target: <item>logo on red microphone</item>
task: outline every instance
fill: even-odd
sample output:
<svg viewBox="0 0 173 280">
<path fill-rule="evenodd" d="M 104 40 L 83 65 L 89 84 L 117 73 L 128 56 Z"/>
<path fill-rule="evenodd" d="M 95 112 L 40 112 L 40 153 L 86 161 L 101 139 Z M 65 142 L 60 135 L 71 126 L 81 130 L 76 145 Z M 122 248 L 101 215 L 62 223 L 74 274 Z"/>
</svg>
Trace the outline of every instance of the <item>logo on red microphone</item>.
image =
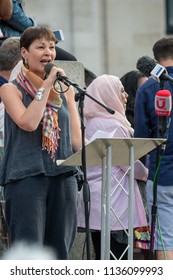
<svg viewBox="0 0 173 280">
<path fill-rule="evenodd" d="M 161 90 L 157 92 L 155 98 L 155 106 L 156 114 L 159 116 L 169 116 L 171 112 L 172 106 L 172 97 L 170 91 L 166 90 Z"/>
<path fill-rule="evenodd" d="M 156 106 L 157 110 L 166 110 L 167 107 L 166 106 L 167 102 L 166 104 L 167 98 L 166 100 L 164 96 L 164 98 L 160 97 L 156 98 Z"/>
</svg>

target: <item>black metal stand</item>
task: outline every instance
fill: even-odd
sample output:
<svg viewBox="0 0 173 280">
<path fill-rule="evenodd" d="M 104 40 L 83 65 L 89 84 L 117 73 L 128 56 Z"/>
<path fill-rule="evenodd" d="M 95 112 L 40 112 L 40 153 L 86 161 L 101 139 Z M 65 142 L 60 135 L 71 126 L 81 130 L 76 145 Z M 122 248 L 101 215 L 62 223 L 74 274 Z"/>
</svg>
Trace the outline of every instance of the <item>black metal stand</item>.
<svg viewBox="0 0 173 280">
<path fill-rule="evenodd" d="M 157 211 L 157 189 L 158 181 L 157 183 L 158 178 L 158 174 L 160 162 L 160 159 L 165 149 L 165 144 L 164 142 L 161 146 L 157 146 L 156 151 L 156 158 L 155 179 L 153 183 L 153 202 L 151 210 L 151 223 L 150 242 L 150 259 L 153 260 L 155 259 L 154 240 L 155 229 L 156 225 Z M 159 119 L 158 121 L 157 138 L 165 138 L 165 135 L 167 131 L 167 129 L 162 129 L 167 127 L 165 123 L 162 124 L 164 125 L 159 126 Z M 161 81 L 160 85 L 160 89 L 162 90 L 164 85 L 164 81 Z M 163 122 L 168 122 L 167 121 L 165 117 L 165 120 L 163 117 Z"/>
<path fill-rule="evenodd" d="M 77 84 L 70 80 L 68 77 L 64 76 L 60 76 L 59 75 L 58 80 L 62 82 L 67 86 L 71 85 L 79 91 L 75 94 L 75 101 L 78 102 L 79 100 L 79 111 L 81 123 L 82 139 L 82 160 L 81 158 L 82 164 L 82 170 L 84 175 L 83 186 L 83 198 L 85 213 L 85 220 L 86 240 L 87 256 L 87 260 L 91 260 L 90 253 L 90 237 L 89 218 L 90 198 L 90 194 L 89 185 L 87 180 L 86 163 L 85 139 L 85 134 L 84 115 L 83 111 L 84 105 L 84 100 L 85 96 L 89 97 L 91 99 L 107 110 L 110 114 L 114 114 L 115 112 L 114 110 L 106 106 L 93 97 L 87 93 L 87 90 L 81 87 Z"/>
<path fill-rule="evenodd" d="M 85 214 L 85 221 L 86 239 L 86 249 L 87 259 L 90 260 L 90 232 L 89 221 L 90 203 L 90 194 L 89 185 L 87 180 L 86 169 L 86 160 L 85 141 L 85 133 L 84 116 L 83 112 L 84 104 L 84 97 L 83 93 L 79 91 L 75 96 L 75 101 L 78 102 L 79 100 L 79 111 L 81 123 L 82 141 L 82 170 L 84 175 L 83 184 L 83 198 Z"/>
<path fill-rule="evenodd" d="M 151 228 L 150 245 L 150 259 L 153 260 L 155 259 L 154 242 L 154 236 L 156 223 L 157 211 L 157 186 L 158 170 L 159 162 L 160 152 L 160 148 L 159 145 L 156 149 L 156 174 L 155 179 L 153 183 L 153 202 L 151 210 Z"/>
</svg>

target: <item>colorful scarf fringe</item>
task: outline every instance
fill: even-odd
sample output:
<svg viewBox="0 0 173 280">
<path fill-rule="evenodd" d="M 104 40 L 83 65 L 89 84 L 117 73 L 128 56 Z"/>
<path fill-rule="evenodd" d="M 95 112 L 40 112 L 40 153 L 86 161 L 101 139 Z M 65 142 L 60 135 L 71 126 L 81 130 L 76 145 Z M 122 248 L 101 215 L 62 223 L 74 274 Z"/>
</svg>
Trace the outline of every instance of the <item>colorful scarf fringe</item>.
<svg viewBox="0 0 173 280">
<path fill-rule="evenodd" d="M 62 99 L 60 97 L 59 93 L 52 89 L 51 89 L 46 107 L 43 114 L 42 123 L 43 128 L 42 131 L 42 149 L 47 151 L 51 156 L 51 158 L 55 159 L 55 153 L 58 147 L 58 145 L 59 133 L 60 129 L 58 125 L 58 116 L 57 112 L 59 108 L 60 108 L 62 103 Z M 25 90 L 26 94 L 30 95 L 33 99 L 34 98 L 37 91 L 41 86 L 43 81 L 42 79 L 30 71 L 25 67 L 23 66 L 21 70 L 16 79 L 19 85 Z"/>
</svg>

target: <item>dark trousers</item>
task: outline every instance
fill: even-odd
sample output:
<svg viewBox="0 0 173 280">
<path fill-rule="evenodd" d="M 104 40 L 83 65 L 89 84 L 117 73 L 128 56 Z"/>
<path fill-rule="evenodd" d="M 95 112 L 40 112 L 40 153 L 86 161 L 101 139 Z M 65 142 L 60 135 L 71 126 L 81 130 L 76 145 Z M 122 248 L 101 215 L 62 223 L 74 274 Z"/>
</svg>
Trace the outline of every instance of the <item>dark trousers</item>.
<svg viewBox="0 0 173 280">
<path fill-rule="evenodd" d="M 43 175 L 30 177 L 10 183 L 5 188 L 5 213 L 9 232 L 9 236 L 11 244 L 17 241 L 25 241 L 48 246 L 54 249 L 57 259 L 68 259 L 70 250 L 72 246 L 75 237 L 77 224 L 77 187 L 76 178 L 73 176 L 61 175 L 52 177 L 48 177 Z"/>
</svg>

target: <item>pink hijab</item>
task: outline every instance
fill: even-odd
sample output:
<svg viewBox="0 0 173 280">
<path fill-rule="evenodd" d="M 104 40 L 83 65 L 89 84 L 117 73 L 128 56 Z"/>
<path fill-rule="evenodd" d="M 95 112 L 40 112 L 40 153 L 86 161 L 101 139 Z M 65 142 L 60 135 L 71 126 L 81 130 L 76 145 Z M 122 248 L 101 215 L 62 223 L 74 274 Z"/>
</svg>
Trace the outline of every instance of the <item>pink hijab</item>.
<svg viewBox="0 0 173 280">
<path fill-rule="evenodd" d="M 109 113 L 102 107 L 94 101 L 88 97 L 87 96 L 85 97 L 84 106 L 84 115 L 86 119 L 92 118 L 95 117 L 101 117 L 105 118 L 114 119 L 118 121 L 121 125 L 127 128 L 131 135 L 132 133 L 133 135 L 133 129 L 131 125 L 127 119 L 125 114 L 125 110 L 123 106 L 121 94 L 121 90 L 123 86 L 119 78 L 115 76 L 105 74 L 98 77 L 88 86 L 87 91 L 88 93 L 103 104 L 109 107 L 115 111 L 115 114 L 111 114 Z"/>
</svg>

